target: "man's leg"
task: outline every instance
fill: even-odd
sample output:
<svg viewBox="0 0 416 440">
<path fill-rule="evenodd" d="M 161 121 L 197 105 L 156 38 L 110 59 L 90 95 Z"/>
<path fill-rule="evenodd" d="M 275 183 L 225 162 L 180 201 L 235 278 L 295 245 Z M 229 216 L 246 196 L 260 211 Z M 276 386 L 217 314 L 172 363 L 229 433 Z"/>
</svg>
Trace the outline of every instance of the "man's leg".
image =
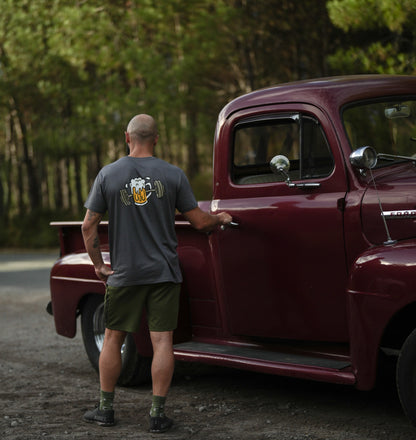
<svg viewBox="0 0 416 440">
<path fill-rule="evenodd" d="M 173 336 L 173 331 L 157 332 L 151 331 L 150 334 L 154 352 L 151 371 L 152 373 L 153 391 L 152 406 L 150 412 L 150 432 L 158 433 L 167 431 L 173 424 L 172 420 L 165 416 L 164 409 L 165 402 L 170 386 L 174 370 L 174 359 L 172 342 Z"/>
<path fill-rule="evenodd" d="M 174 358 L 172 342 L 173 338 L 173 331 L 159 332 L 155 332 L 151 331 L 150 334 L 154 352 L 153 357 L 151 373 L 152 373 L 153 391 L 153 395 L 166 397 L 168 393 L 174 370 Z"/>
<path fill-rule="evenodd" d="M 120 375 L 122 362 L 121 357 L 121 348 L 127 333 L 121 331 L 108 329 L 106 327 L 105 332 L 105 336 L 102 350 L 99 361 L 100 381 L 101 390 L 107 392 L 114 392 L 117 381 Z"/>
<path fill-rule="evenodd" d="M 121 347 L 125 339 L 126 333 L 121 331 L 111 330 L 106 328 L 103 346 L 99 361 L 100 379 L 101 392 L 100 393 L 100 405 L 92 411 L 87 411 L 84 415 L 84 420 L 88 422 L 93 422 L 103 426 L 110 426 L 114 425 L 114 416 L 113 403 L 115 387 L 121 371 Z"/>
</svg>

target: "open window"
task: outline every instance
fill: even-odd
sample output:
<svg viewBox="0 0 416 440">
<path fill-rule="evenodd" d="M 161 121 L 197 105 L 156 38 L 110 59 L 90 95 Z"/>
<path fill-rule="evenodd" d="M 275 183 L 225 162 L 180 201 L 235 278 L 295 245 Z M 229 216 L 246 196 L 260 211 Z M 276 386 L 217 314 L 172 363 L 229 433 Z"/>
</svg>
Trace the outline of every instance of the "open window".
<svg viewBox="0 0 416 440">
<path fill-rule="evenodd" d="M 290 160 L 290 169 L 289 174 L 292 181 L 325 177 L 332 173 L 334 166 L 334 161 L 322 129 L 318 122 L 315 118 L 295 113 L 282 116 L 270 115 L 264 118 L 251 119 L 240 122 L 235 128 L 234 137 L 232 169 L 232 178 L 234 183 L 241 185 L 258 184 L 283 181 L 284 177 L 272 173 L 269 164 L 271 159 L 277 155 L 284 155 Z"/>
</svg>

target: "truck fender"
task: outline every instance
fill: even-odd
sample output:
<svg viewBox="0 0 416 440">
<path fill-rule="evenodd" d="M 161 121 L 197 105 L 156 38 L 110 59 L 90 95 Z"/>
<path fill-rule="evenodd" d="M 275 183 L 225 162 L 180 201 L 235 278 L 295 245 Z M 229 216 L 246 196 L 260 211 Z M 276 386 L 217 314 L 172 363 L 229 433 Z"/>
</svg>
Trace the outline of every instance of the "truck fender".
<svg viewBox="0 0 416 440">
<path fill-rule="evenodd" d="M 66 337 L 73 338 L 76 334 L 76 320 L 80 306 L 84 297 L 89 294 L 105 294 L 105 287 L 104 283 L 96 278 L 92 265 L 89 260 L 87 254 L 73 254 L 62 258 L 57 261 L 52 268 L 50 278 L 50 287 L 52 303 L 52 312 L 57 333 Z"/>
<path fill-rule="evenodd" d="M 351 361 L 357 378 L 356 388 L 365 390 L 373 388 L 375 382 L 379 349 L 384 330 L 389 322 L 395 314 L 407 305 L 416 301 L 416 279 L 415 275 L 416 263 L 416 241 L 410 240 L 386 246 L 376 246 L 362 253 L 355 261 L 351 268 L 347 291 L 348 319 L 349 328 Z"/>
</svg>

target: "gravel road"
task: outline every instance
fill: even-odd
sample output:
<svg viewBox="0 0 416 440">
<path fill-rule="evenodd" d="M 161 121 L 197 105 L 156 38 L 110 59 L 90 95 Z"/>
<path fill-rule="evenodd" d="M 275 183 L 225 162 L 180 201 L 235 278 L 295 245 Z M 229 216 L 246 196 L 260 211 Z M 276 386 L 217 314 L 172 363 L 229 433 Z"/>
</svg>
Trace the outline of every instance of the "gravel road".
<svg viewBox="0 0 416 440">
<path fill-rule="evenodd" d="M 117 389 L 116 402 L 116 427 L 104 428 L 82 422 L 82 413 L 93 406 L 97 399 L 99 386 L 97 375 L 92 369 L 84 351 L 80 333 L 73 340 L 56 335 L 53 320 L 45 311 L 49 296 L 48 284 L 49 270 L 58 253 L 0 253 L 0 438 L 12 440 L 61 439 L 169 439 L 173 440 L 192 439 L 214 440 L 224 439 L 247 440 L 255 439 L 298 440 L 412 440 L 416 438 L 416 428 L 412 427 L 403 414 L 393 385 L 387 380 L 372 392 L 359 392 L 353 388 L 284 378 L 214 367 L 197 368 L 193 365 L 178 363 L 167 405 L 167 414 L 175 419 L 175 426 L 168 434 L 148 434 L 147 415 L 151 398 L 150 386 Z"/>
</svg>

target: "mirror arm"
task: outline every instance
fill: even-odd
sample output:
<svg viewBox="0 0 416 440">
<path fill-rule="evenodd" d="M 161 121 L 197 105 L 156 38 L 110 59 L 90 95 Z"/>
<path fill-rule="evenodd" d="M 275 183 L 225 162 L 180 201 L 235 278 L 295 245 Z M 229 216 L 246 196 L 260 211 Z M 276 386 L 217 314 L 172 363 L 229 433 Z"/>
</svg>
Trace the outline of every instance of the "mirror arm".
<svg viewBox="0 0 416 440">
<path fill-rule="evenodd" d="M 378 157 L 385 159 L 392 160 L 392 161 L 397 158 L 398 159 L 408 160 L 409 161 L 416 162 L 416 157 L 412 157 L 397 155 L 388 154 L 382 153 L 378 153 L 377 156 Z"/>
</svg>

